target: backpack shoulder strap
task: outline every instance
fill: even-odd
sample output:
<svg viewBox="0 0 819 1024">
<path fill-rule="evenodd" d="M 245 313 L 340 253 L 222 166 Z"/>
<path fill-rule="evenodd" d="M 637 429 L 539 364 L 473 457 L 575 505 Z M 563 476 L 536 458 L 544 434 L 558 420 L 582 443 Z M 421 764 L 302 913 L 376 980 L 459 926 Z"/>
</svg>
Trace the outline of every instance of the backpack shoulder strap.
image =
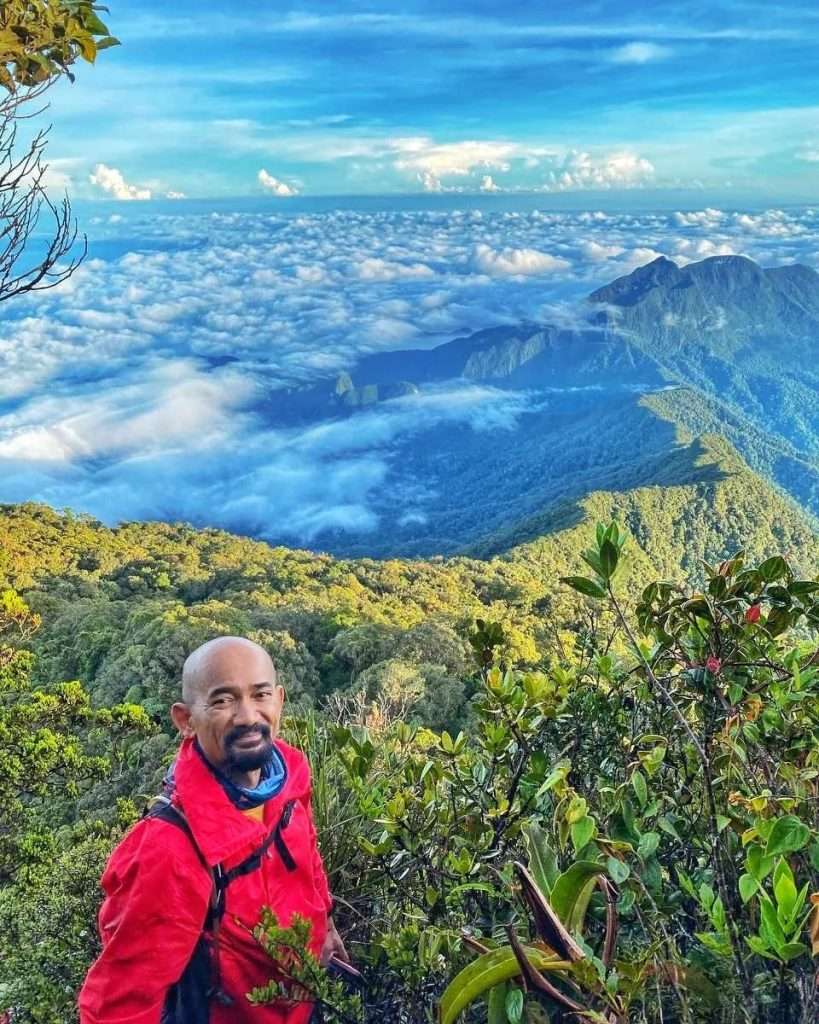
<svg viewBox="0 0 819 1024">
<path fill-rule="evenodd" d="M 172 802 L 166 795 L 155 797 L 143 815 L 143 818 L 154 818 L 165 821 L 177 827 L 187 835 L 199 859 L 209 874 L 213 873 L 196 841 L 190 826 L 184 813 L 180 807 Z"/>
<path fill-rule="evenodd" d="M 224 887 L 228 885 L 236 878 L 254 871 L 260 867 L 263 858 L 273 844 L 288 871 L 296 870 L 297 864 L 285 842 L 282 834 L 289 824 L 296 801 L 292 799 L 285 804 L 277 823 L 262 843 L 238 865 L 224 873 Z"/>
<path fill-rule="evenodd" d="M 224 913 L 224 898 L 227 887 L 237 878 L 257 870 L 270 847 L 274 845 L 287 870 L 294 871 L 297 865 L 286 843 L 282 834 L 289 824 L 296 801 L 292 799 L 286 803 L 276 824 L 264 841 L 241 862 L 229 871 L 225 871 L 220 864 L 210 867 L 199 847 L 183 811 L 166 796 L 162 795 L 155 798 L 143 816 L 163 820 L 181 829 L 189 838 L 200 861 L 212 877 L 213 889 L 206 926 L 211 929 L 220 921 Z"/>
</svg>

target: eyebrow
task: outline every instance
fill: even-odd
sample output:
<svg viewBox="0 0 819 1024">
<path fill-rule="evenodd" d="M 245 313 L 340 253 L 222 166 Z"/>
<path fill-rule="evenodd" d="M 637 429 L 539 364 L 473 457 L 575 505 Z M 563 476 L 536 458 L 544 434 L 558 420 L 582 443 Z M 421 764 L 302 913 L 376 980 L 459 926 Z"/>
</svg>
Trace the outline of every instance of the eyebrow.
<svg viewBox="0 0 819 1024">
<path fill-rule="evenodd" d="M 206 699 L 212 699 L 213 697 L 225 694 L 233 695 L 237 693 L 240 688 L 234 684 L 226 683 L 220 685 L 209 691 L 205 694 Z M 277 681 L 273 680 L 266 680 L 252 684 L 252 689 L 255 691 L 260 689 L 278 685 Z"/>
</svg>

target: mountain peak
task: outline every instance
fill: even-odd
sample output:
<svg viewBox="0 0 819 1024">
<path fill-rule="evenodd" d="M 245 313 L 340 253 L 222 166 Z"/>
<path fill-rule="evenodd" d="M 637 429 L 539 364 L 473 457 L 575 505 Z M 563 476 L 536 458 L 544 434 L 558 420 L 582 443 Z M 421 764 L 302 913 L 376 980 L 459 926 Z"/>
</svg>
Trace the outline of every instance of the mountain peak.
<svg viewBox="0 0 819 1024">
<path fill-rule="evenodd" d="M 682 272 L 675 262 L 664 256 L 660 256 L 649 263 L 637 268 L 629 274 L 619 278 L 610 284 L 599 289 L 589 296 L 590 301 L 627 306 L 637 303 L 650 291 L 658 286 L 669 287 L 678 281 Z"/>
<path fill-rule="evenodd" d="M 752 289 L 753 293 L 743 296 L 743 300 L 752 304 L 758 289 L 770 294 L 777 293 L 785 300 L 793 298 L 797 292 L 814 292 L 813 303 L 819 306 L 819 273 L 804 265 L 796 264 L 766 269 L 747 256 L 727 253 L 680 266 L 667 257 L 661 256 L 593 292 L 588 301 L 623 306 L 631 306 L 643 301 L 655 287 L 665 290 L 694 285 L 703 292 L 711 291 L 710 297 L 717 301 L 725 301 L 746 287 Z"/>
</svg>

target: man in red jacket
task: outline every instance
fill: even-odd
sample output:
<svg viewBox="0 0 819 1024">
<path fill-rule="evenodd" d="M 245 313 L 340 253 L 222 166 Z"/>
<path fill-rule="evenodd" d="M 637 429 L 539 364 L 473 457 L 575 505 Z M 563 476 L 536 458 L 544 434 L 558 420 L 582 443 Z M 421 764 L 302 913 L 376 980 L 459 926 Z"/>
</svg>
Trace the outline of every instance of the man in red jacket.
<svg viewBox="0 0 819 1024">
<path fill-rule="evenodd" d="M 261 647 L 243 638 L 222 637 L 205 644 L 188 657 L 183 670 L 182 701 L 173 705 L 171 716 L 184 741 L 166 783 L 166 803 L 136 824 L 113 852 L 102 879 L 105 898 L 98 918 L 103 950 L 87 976 L 79 997 L 80 1024 L 199 1024 L 307 1024 L 311 1004 L 251 1005 L 246 993 L 282 975 L 251 933 L 264 906 L 270 907 L 285 928 L 296 913 L 311 922 L 310 949 L 326 964 L 332 955 L 347 962 L 347 953 L 329 915 L 332 902 L 318 849 L 312 816 L 309 766 L 303 754 L 277 738 L 284 698 L 272 661 Z"/>
</svg>

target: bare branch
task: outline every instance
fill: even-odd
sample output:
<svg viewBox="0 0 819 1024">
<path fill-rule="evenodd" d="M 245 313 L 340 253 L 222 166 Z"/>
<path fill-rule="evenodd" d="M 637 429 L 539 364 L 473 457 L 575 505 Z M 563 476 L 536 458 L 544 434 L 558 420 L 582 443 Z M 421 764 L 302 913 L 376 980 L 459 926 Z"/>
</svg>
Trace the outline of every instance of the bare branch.
<svg viewBox="0 0 819 1024">
<path fill-rule="evenodd" d="M 18 138 L 20 123 L 42 114 L 47 105 L 39 102 L 49 84 L 44 83 L 31 89 L 17 91 L 0 100 L 0 302 L 27 293 L 53 288 L 73 274 L 87 254 L 87 240 L 84 235 L 80 238 L 67 196 L 57 203 L 52 201 L 45 190 L 44 180 L 48 165 L 43 158 L 50 128 L 40 129 L 24 144 Z"/>
</svg>

